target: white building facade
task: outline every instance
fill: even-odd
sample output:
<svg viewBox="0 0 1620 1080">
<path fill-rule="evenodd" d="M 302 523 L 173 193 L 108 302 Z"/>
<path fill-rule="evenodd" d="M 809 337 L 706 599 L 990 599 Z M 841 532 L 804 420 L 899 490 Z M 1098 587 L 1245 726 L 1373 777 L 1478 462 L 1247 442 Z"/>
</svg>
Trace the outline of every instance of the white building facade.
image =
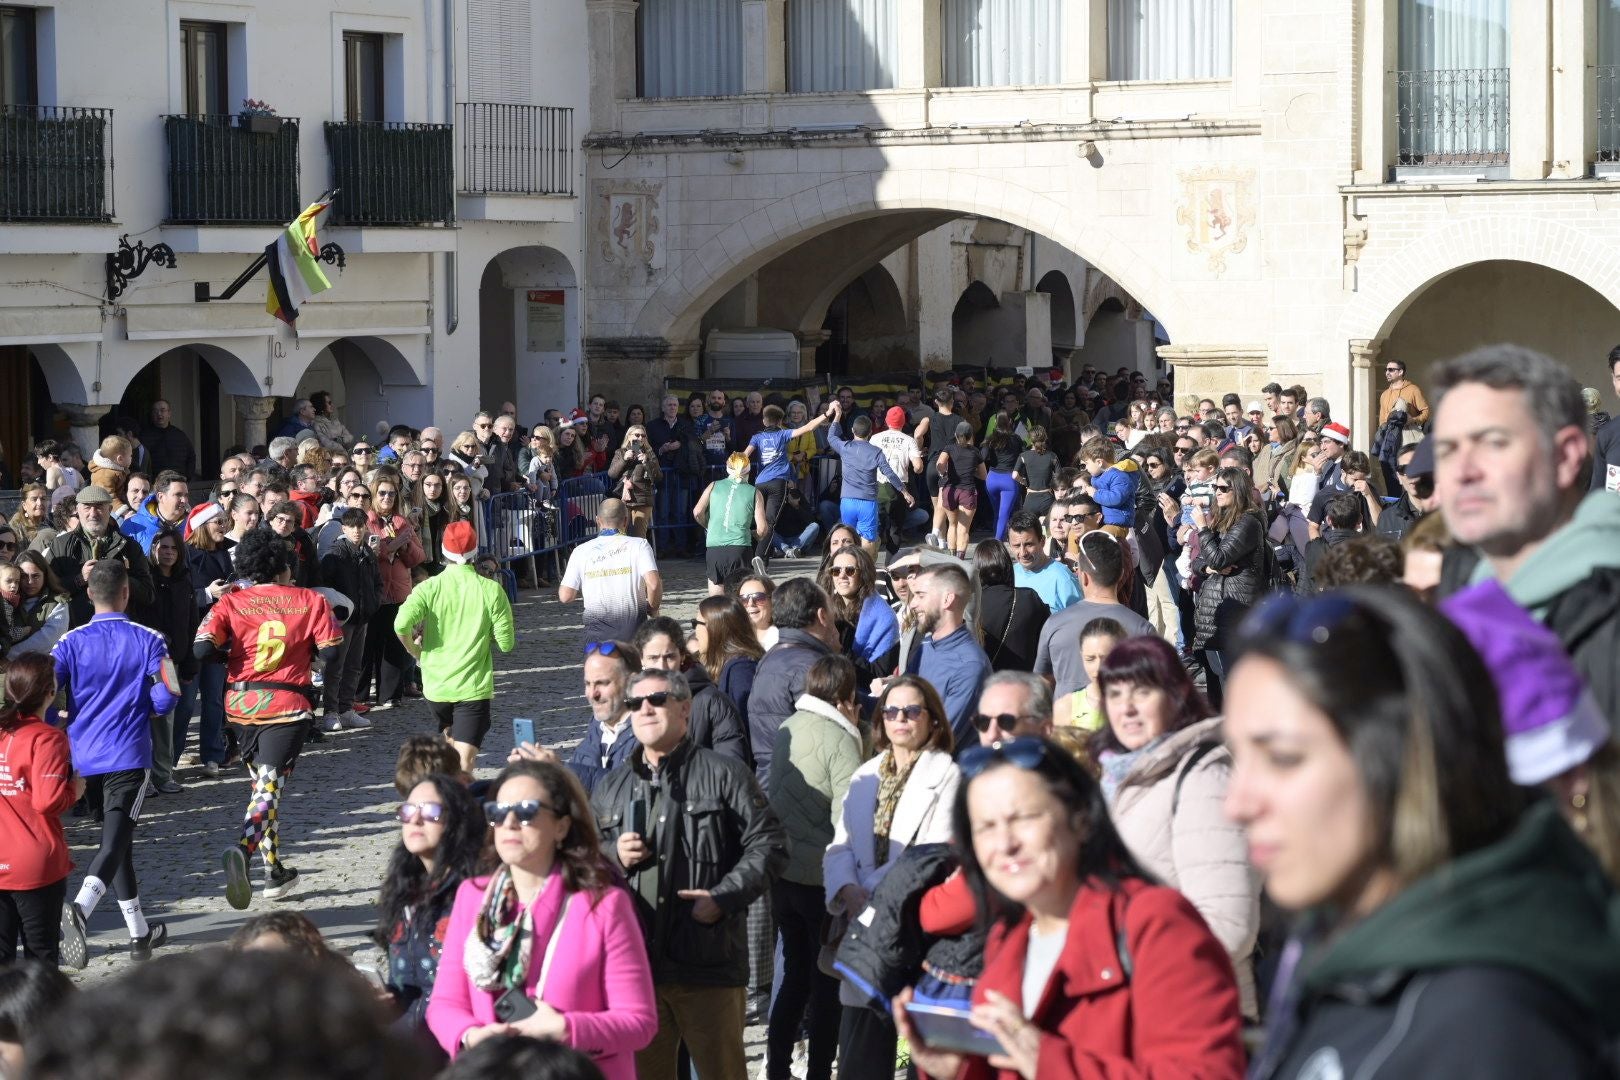
<svg viewBox="0 0 1620 1080">
<path fill-rule="evenodd" d="M 1481 343 L 1511 339 L 1554 353 L 1594 386 L 1606 386 L 1605 354 L 1620 338 L 1620 186 L 1620 3 L 1610 0 L 652 0 L 589 0 L 593 130 L 586 140 L 589 232 L 585 349 L 594 382 L 651 401 L 666 378 L 705 375 L 704 339 L 717 326 L 769 326 L 796 334 L 803 374 L 1006 364 L 1173 365 L 1179 392 L 1257 391 L 1265 382 L 1299 382 L 1331 399 L 1363 440 L 1369 435 L 1382 357 L 1400 356 L 1420 380 L 1429 363 Z"/>
<path fill-rule="evenodd" d="M 56 4 L 0 5 L 0 125 L 0 377 L 11 403 L 0 415 L 0 438 L 13 461 L 40 436 L 73 434 L 90 449 L 109 414 L 143 419 L 153 399 L 169 399 L 178 425 L 192 434 L 205 475 L 230 445 L 262 443 L 298 396 L 329 389 L 352 431 L 369 433 L 378 421 L 465 426 L 479 406 L 513 399 L 528 412 L 577 400 L 583 242 L 578 197 L 588 78 L 583 51 L 554 48 L 558 40 L 585 40 L 585 11 L 561 0 L 370 0 L 366 3 L 59 0 Z M 345 264 L 324 266 L 335 287 L 304 305 L 295 332 L 265 314 L 266 277 L 262 270 L 231 299 L 198 302 L 199 293 L 218 297 L 302 208 L 332 187 L 340 193 L 319 227 L 321 242 L 341 246 Z M 108 271 L 124 234 L 132 244 L 172 249 L 177 266 L 150 265 L 123 281 Z"/>
</svg>

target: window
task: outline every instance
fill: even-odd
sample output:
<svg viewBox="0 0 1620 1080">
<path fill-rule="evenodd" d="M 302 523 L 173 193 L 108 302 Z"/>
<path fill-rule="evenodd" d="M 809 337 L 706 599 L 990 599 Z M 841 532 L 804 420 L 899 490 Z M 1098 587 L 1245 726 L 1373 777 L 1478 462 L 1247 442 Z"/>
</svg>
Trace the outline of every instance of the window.
<svg viewBox="0 0 1620 1080">
<path fill-rule="evenodd" d="M 182 21 L 180 25 L 183 84 L 183 112 L 195 116 L 231 114 L 234 110 L 228 97 L 226 25 L 219 23 Z"/>
<path fill-rule="evenodd" d="M 647 98 L 731 95 L 742 91 L 742 49 L 741 0 L 642 0 L 637 9 L 641 96 Z"/>
<path fill-rule="evenodd" d="M 38 104 L 37 98 L 35 16 L 33 9 L 6 6 L 0 8 L 0 106 L 32 106 Z"/>
<path fill-rule="evenodd" d="M 1428 167 L 1498 165 L 1508 162 L 1509 106 L 1510 0 L 1399 0 L 1397 82 L 1399 165 Z"/>
<path fill-rule="evenodd" d="M 1620 162 L 1620 0 L 1598 0 L 1596 24 L 1597 30 L 1596 107 L 1598 126 L 1597 160 L 1601 162 Z"/>
<path fill-rule="evenodd" d="M 1108 0 L 1107 25 L 1109 79 L 1168 81 L 1227 78 L 1231 77 L 1232 0 Z"/>
<path fill-rule="evenodd" d="M 1062 32 L 1060 0 L 945 0 L 942 11 L 943 79 L 946 86 L 992 86 L 1053 85 L 1062 81 L 1060 72 Z"/>
<path fill-rule="evenodd" d="M 898 0 L 794 0 L 787 5 L 788 87 L 793 92 L 854 91 L 894 87 L 898 56 Z"/>
<path fill-rule="evenodd" d="M 345 115 L 348 122 L 372 121 L 377 122 L 384 120 L 384 35 L 372 33 L 345 32 L 343 36 L 345 60 Z"/>
</svg>

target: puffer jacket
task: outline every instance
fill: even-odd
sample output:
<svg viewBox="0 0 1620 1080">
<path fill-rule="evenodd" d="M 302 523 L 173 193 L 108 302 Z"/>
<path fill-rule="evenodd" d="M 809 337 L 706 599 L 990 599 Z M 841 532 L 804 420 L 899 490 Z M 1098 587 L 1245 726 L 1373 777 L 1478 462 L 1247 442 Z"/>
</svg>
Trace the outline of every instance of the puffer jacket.
<svg viewBox="0 0 1620 1080">
<path fill-rule="evenodd" d="M 1242 516 L 1225 534 L 1217 535 L 1211 526 L 1199 530 L 1200 554 L 1193 562 L 1193 571 L 1204 578 L 1196 596 L 1194 648 L 1223 648 L 1225 635 L 1234 628 L 1263 593 L 1265 585 L 1265 529 L 1258 514 L 1250 513 Z"/>
<path fill-rule="evenodd" d="M 844 986 L 873 1007 L 887 1012 L 889 1000 L 902 989 L 916 984 L 924 958 L 938 939 L 922 930 L 919 910 L 924 894 L 947 879 L 956 869 L 960 860 L 947 842 L 912 846 L 900 855 L 873 893 L 868 906 L 871 918 L 852 921 L 837 950 L 835 966 L 844 979 Z M 978 966 L 972 960 L 982 960 L 983 935 L 976 938 L 978 947 L 963 957 L 973 969 L 962 974 L 977 975 Z M 947 971 L 960 972 L 959 966 L 949 965 Z"/>
<path fill-rule="evenodd" d="M 785 629 L 780 631 L 778 641 L 758 663 L 748 705 L 750 744 L 755 763 L 756 778 L 764 785 L 770 776 L 770 759 L 775 746 L 777 729 L 795 710 L 795 704 L 803 692 L 807 673 L 813 662 L 833 652 L 825 642 L 802 629 Z"/>
<path fill-rule="evenodd" d="M 321 577 L 326 584 L 347 596 L 352 603 L 350 625 L 363 625 L 373 617 L 382 603 L 382 579 L 375 556 L 371 550 L 351 543 L 340 534 L 338 540 L 321 560 Z"/>
<path fill-rule="evenodd" d="M 1191 900 L 1231 958 L 1238 977 L 1245 1016 L 1257 1017 L 1252 957 L 1259 925 L 1260 880 L 1248 864 L 1244 829 L 1228 821 L 1222 809 L 1232 765 L 1230 752 L 1221 744 L 1221 719 L 1217 716 L 1176 731 L 1140 757 L 1121 781 L 1109 810 L 1122 839 L 1147 871 Z"/>
<path fill-rule="evenodd" d="M 631 753 L 638 744 L 627 720 L 610 745 L 605 743 L 601 724 L 593 715 L 581 740 L 565 763 L 580 781 L 588 794 L 593 794 L 601 779 L 628 761 Z"/>
<path fill-rule="evenodd" d="M 646 765 L 639 744 L 627 763 L 601 779 L 592 795 L 592 809 L 598 818 L 602 851 L 612 864 L 624 870 L 647 940 L 654 981 L 703 986 L 743 987 L 748 979 L 746 909 L 769 889 L 788 863 L 788 839 L 752 773 L 733 758 L 697 747 L 687 738 L 664 759 L 655 775 Z M 657 819 L 674 827 L 655 828 L 651 845 L 657 855 L 636 867 L 623 867 L 617 856 L 617 839 L 627 828 L 626 808 L 633 794 L 656 779 L 660 787 Z M 724 913 L 721 921 L 707 926 L 692 917 L 694 902 L 677 897 L 681 890 L 706 890 Z M 654 867 L 659 876 L 657 908 L 650 905 L 637 887 L 639 872 Z"/>
<path fill-rule="evenodd" d="M 839 815 L 852 778 L 864 758 L 862 732 L 831 704 L 807 694 L 798 698 L 796 711 L 778 729 L 767 789 L 773 810 L 782 823 L 791 844 L 789 862 L 781 877 L 788 882 L 819 887 L 823 884 L 823 854 L 834 837 L 834 821 Z"/>
<path fill-rule="evenodd" d="M 712 683 L 702 664 L 695 663 L 685 672 L 692 694 L 692 705 L 689 722 L 689 736 L 696 745 L 734 758 L 752 767 L 753 763 L 749 748 L 746 725 L 741 712 L 729 696 Z"/>
</svg>

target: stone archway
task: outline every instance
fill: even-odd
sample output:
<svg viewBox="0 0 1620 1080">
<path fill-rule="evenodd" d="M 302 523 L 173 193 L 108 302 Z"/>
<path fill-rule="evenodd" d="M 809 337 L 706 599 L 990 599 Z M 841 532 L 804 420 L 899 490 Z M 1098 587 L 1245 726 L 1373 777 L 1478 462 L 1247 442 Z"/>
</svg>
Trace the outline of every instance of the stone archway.
<svg viewBox="0 0 1620 1080">
<path fill-rule="evenodd" d="M 892 275 L 881 263 L 867 268 L 834 297 L 826 308 L 821 328 L 828 338 L 817 350 L 817 372 L 839 376 L 917 370 L 918 358 L 915 328 L 908 318 L 904 300 Z"/>
<path fill-rule="evenodd" d="M 200 341 L 171 346 L 140 367 L 114 368 L 123 375 L 122 383 L 108 382 L 102 390 L 103 400 L 117 400 L 113 411 L 145 422 L 154 401 L 160 398 L 170 403 L 172 425 L 187 433 L 196 452 L 198 473 L 208 477 L 229 448 L 239 445 L 250 446 L 259 429 L 249 414 L 238 415 L 237 400 L 255 402 L 264 399 L 267 389 L 243 357 L 222 344 Z"/>
<path fill-rule="evenodd" d="M 550 247 L 533 245 L 505 250 L 487 263 L 480 281 L 480 399 L 488 409 L 510 400 L 518 406 L 520 415 L 539 415 L 547 408 L 572 409 L 581 399 L 580 342 L 581 304 L 575 268 L 565 254 Z"/>
<path fill-rule="evenodd" d="M 997 343 L 1007 341 L 1007 320 L 999 298 L 983 281 L 974 280 L 960 293 L 952 313 L 952 365 L 965 367 L 1010 366 L 1022 357 L 1013 357 L 1005 347 L 999 357 L 995 353 Z"/>
<path fill-rule="evenodd" d="M 408 424 L 418 428 L 432 423 L 431 391 L 418 366 L 420 358 L 414 363 L 406 340 L 362 335 L 334 339 L 322 347 L 299 375 L 294 397 L 307 397 L 319 390 L 331 393 L 339 416 L 352 434 L 376 437 L 378 424 Z"/>
<path fill-rule="evenodd" d="M 1035 290 L 1049 295 L 1050 319 L 1050 335 L 1055 362 L 1066 361 L 1079 344 L 1075 295 L 1067 275 L 1060 270 L 1052 270 L 1042 276 Z"/>
</svg>

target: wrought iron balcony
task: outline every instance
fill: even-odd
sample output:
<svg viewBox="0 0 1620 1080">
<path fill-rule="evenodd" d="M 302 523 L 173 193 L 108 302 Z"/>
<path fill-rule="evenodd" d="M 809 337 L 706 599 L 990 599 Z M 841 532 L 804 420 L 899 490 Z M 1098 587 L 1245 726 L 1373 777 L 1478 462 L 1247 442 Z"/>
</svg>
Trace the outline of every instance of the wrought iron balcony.
<svg viewBox="0 0 1620 1080">
<path fill-rule="evenodd" d="M 333 225 L 410 225 L 453 222 L 454 218 L 454 165 L 453 132 L 451 125 L 383 122 L 327 122 L 325 128 L 333 186 L 341 189 L 341 195 L 332 208 Z"/>
<path fill-rule="evenodd" d="M 171 115 L 164 117 L 168 154 L 169 222 L 188 224 L 257 224 L 286 223 L 299 213 L 299 121 L 294 118 L 247 117 L 234 115 Z"/>
<path fill-rule="evenodd" d="M 575 144 L 572 108 L 488 103 L 461 103 L 459 121 L 462 160 L 461 190 L 471 194 L 574 195 Z"/>
<path fill-rule="evenodd" d="M 1509 153 L 1510 98 L 1509 69 L 1505 68 L 1397 71 L 1398 166 L 1411 167 L 1495 166 L 1507 164 Z"/>
<path fill-rule="evenodd" d="M 0 220 L 16 222 L 110 222 L 113 211 L 112 109 L 57 106 L 12 106 L 0 108 Z"/>
<path fill-rule="evenodd" d="M 1595 102 L 1597 125 L 1596 161 L 1601 163 L 1620 162 L 1620 66 L 1610 65 L 1600 65 L 1595 67 Z"/>
</svg>

